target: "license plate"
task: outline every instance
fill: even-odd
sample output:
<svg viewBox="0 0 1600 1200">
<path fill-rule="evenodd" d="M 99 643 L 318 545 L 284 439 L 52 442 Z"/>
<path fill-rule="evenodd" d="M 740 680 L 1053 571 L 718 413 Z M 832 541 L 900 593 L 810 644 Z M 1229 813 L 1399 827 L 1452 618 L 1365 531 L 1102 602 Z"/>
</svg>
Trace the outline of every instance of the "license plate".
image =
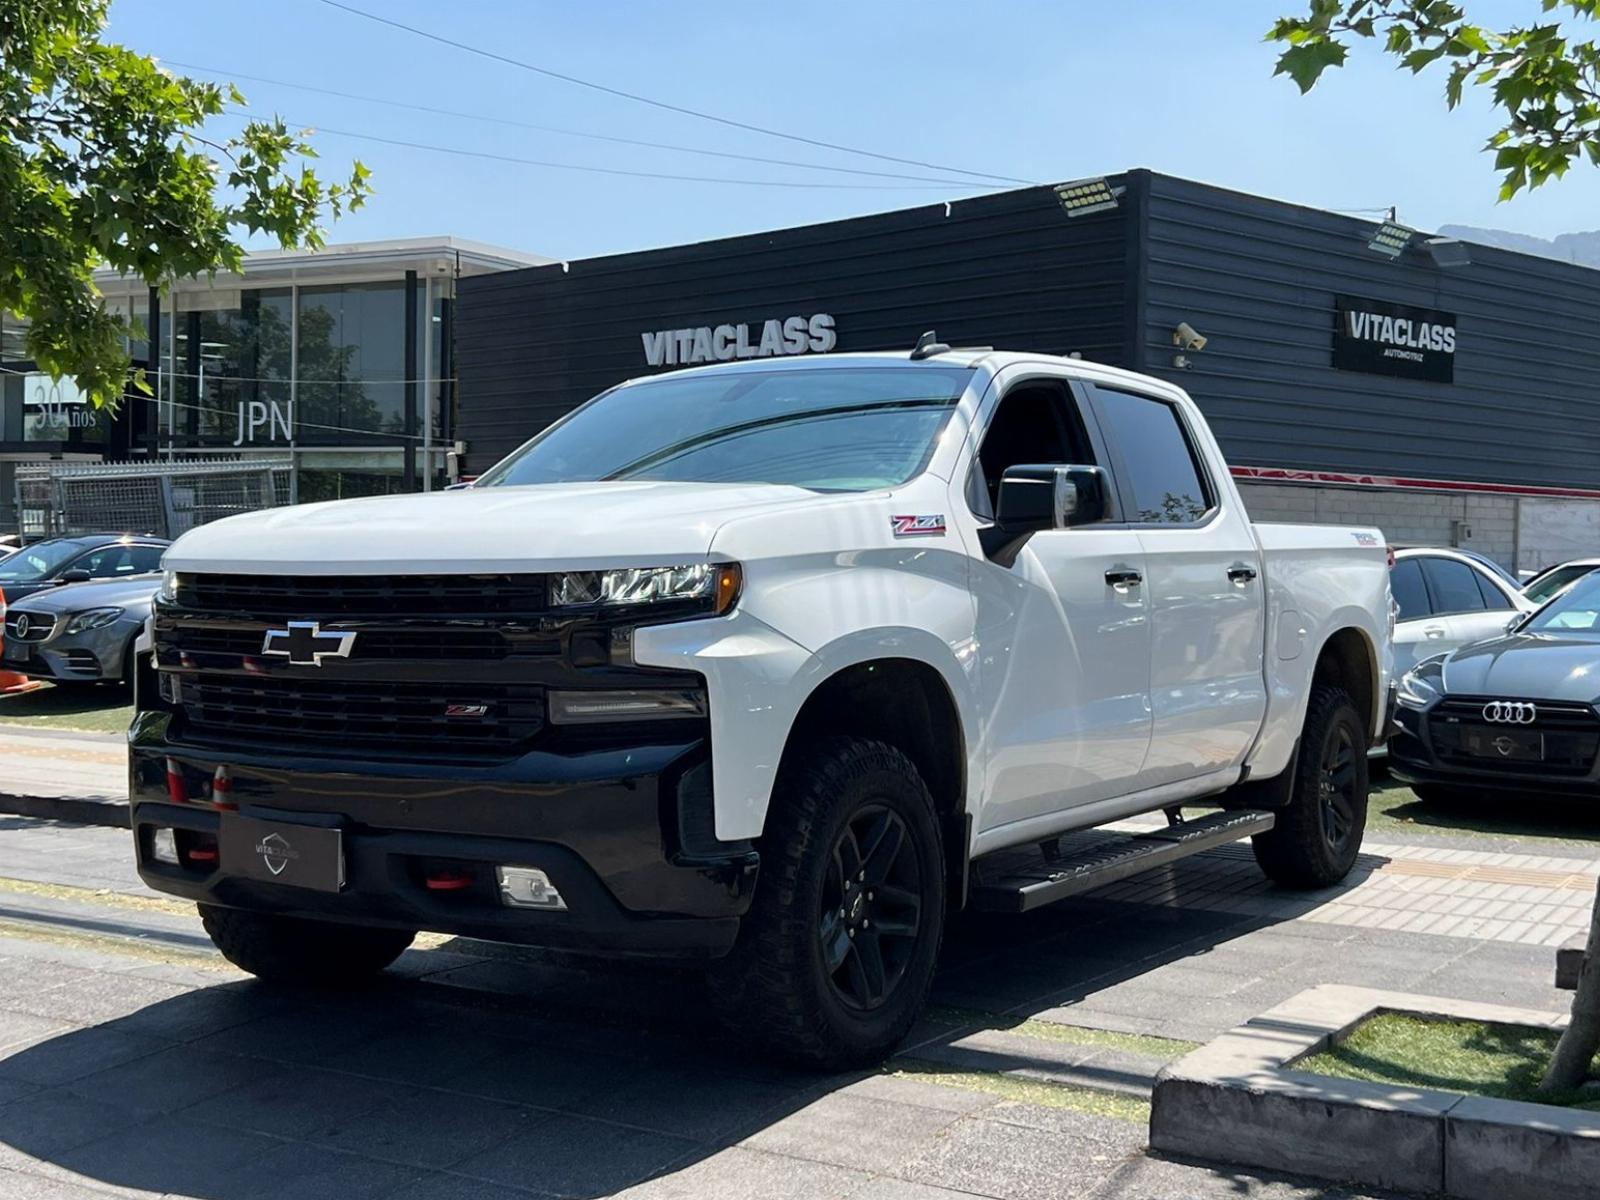
<svg viewBox="0 0 1600 1200">
<path fill-rule="evenodd" d="M 344 884 L 344 862 L 340 829 L 260 819 L 239 814 L 223 813 L 219 835 L 220 867 L 227 874 L 261 881 L 327 892 L 339 892 Z"/>
<path fill-rule="evenodd" d="M 1475 757 L 1503 761 L 1541 761 L 1545 758 L 1544 739 L 1541 733 L 1522 730 L 1484 730 L 1464 730 L 1463 746 L 1467 753 Z"/>
</svg>

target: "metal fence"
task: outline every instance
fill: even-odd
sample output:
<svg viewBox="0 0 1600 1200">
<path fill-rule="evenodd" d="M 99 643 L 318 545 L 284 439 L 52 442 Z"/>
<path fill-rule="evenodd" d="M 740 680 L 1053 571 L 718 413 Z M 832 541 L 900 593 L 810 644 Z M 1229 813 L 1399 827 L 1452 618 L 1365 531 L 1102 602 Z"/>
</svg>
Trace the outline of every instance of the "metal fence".
<svg viewBox="0 0 1600 1200">
<path fill-rule="evenodd" d="M 289 503 L 290 466 L 283 460 L 198 459 L 146 464 L 56 463 L 19 464 L 16 470 L 16 507 L 19 529 L 25 539 L 99 532 L 143 533 L 173 538 L 191 528 L 228 516 Z"/>
</svg>

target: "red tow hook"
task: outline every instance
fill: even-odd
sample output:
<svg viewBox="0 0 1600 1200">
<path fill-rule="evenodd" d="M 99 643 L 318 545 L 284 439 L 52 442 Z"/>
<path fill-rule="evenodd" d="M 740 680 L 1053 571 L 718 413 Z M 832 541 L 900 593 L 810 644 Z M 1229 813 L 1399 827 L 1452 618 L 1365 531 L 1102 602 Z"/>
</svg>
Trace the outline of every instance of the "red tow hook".
<svg viewBox="0 0 1600 1200">
<path fill-rule="evenodd" d="M 473 877 L 470 872 L 457 870 L 448 870 L 431 873 L 425 876 L 425 885 L 429 890 L 446 891 L 462 890 L 472 887 Z"/>
</svg>

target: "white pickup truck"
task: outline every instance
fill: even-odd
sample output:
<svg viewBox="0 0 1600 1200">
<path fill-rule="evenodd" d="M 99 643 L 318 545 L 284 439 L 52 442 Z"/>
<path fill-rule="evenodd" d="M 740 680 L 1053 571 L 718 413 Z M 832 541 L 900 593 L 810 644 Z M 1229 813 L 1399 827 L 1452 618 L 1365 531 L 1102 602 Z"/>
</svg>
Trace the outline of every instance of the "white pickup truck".
<svg viewBox="0 0 1600 1200">
<path fill-rule="evenodd" d="M 1354 864 L 1365 826 L 1367 745 L 1382 732 L 1391 670 L 1387 551 L 1377 530 L 1251 524 L 1201 413 L 1178 387 L 1115 369 L 1036 354 L 951 350 L 927 336 L 911 354 L 821 356 L 678 371 L 616 386 L 540 434 L 464 491 L 311 505 L 244 515 L 191 531 L 169 549 L 153 625 L 157 685 L 143 688 L 132 731 L 132 822 L 141 877 L 154 888 L 198 901 L 208 932 L 231 961 L 263 978 L 332 983 L 384 969 L 421 929 L 592 953 L 703 961 L 728 1020 L 783 1055 L 833 1067 L 881 1057 L 907 1032 L 929 992 L 946 916 L 963 907 L 1020 911 L 1245 835 L 1268 876 L 1292 887 L 1337 882 Z M 1064 835 L 1159 811 L 1171 824 L 1113 841 Z"/>
</svg>

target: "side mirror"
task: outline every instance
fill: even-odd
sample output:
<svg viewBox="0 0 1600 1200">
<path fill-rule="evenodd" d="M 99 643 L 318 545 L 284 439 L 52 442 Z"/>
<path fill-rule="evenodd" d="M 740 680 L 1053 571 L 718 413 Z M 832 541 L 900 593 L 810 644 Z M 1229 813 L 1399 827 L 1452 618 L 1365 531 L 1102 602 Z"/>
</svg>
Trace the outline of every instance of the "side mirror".
<svg viewBox="0 0 1600 1200">
<path fill-rule="evenodd" d="M 994 561 L 1009 568 L 1026 541 L 1036 532 L 1095 524 L 1108 519 L 1110 486 L 1105 470 L 1094 466 L 1064 465 L 1020 465 L 1009 468 L 1001 479 L 995 524 L 981 533 L 985 552 Z"/>
<path fill-rule="evenodd" d="M 59 583 L 64 584 L 87 582 L 93 578 L 87 569 L 78 568 L 63 572 L 59 579 Z"/>
</svg>

